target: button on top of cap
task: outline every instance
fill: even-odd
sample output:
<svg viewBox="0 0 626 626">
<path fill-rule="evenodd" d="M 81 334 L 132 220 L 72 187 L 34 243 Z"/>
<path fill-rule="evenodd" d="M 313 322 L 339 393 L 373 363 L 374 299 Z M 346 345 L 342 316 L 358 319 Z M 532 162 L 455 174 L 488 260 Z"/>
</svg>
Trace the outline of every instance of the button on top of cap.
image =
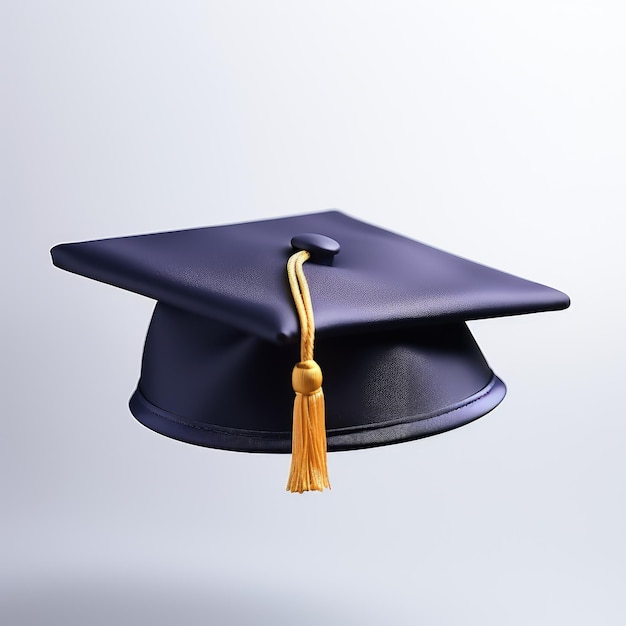
<svg viewBox="0 0 626 626">
<path fill-rule="evenodd" d="M 291 242 L 292 247 L 296 250 L 307 250 L 311 255 L 311 261 L 321 264 L 327 265 L 331 265 L 334 257 L 340 250 L 340 244 L 335 240 L 327 236 L 315 233 L 304 233 L 292 237 Z"/>
</svg>

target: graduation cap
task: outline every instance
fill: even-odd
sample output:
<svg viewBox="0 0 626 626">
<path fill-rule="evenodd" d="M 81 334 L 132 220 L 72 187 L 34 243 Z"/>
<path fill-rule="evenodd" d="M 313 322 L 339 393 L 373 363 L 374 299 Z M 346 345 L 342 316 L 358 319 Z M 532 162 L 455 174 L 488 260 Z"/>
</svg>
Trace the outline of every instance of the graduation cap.
<svg viewBox="0 0 626 626">
<path fill-rule="evenodd" d="M 293 454 L 288 490 L 299 492 L 327 488 L 326 451 L 352 450 L 407 441 L 447 431 L 484 416 L 503 400 L 506 390 L 503 382 L 493 373 L 464 322 L 468 320 L 563 309 L 570 305 L 568 297 L 555 289 L 504 273 L 333 211 L 260 221 L 58 245 L 51 250 L 55 266 L 157 300 L 145 343 L 140 380 L 130 402 L 131 413 L 148 428 L 184 442 L 226 450 Z"/>
</svg>

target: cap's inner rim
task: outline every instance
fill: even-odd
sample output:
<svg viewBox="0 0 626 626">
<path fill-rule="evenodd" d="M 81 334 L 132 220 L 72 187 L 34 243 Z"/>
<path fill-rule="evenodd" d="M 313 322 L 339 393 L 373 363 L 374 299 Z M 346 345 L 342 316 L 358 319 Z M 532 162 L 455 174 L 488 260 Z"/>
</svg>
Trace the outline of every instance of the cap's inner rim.
<svg viewBox="0 0 626 626">
<path fill-rule="evenodd" d="M 328 452 L 367 448 L 414 440 L 452 430 L 484 416 L 498 405 L 506 395 L 506 386 L 494 373 L 488 384 L 476 394 L 457 404 L 427 415 L 414 416 L 360 427 L 329 429 L 327 433 Z M 228 450 L 250 452 L 286 453 L 291 452 L 291 432 L 272 432 L 235 429 L 190 421 L 155 406 L 147 400 L 138 386 L 129 403 L 131 412 L 140 423 L 154 431 L 172 438 L 196 445 Z M 408 427 L 402 431 L 397 427 Z"/>
</svg>

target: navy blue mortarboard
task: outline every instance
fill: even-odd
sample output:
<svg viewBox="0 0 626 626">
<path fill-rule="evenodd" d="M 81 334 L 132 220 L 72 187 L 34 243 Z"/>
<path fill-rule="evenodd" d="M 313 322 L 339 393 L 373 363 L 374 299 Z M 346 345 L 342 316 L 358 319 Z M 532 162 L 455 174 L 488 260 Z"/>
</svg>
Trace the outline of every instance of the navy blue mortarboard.
<svg viewBox="0 0 626 626">
<path fill-rule="evenodd" d="M 447 431 L 485 415 L 502 401 L 506 386 L 491 370 L 466 325 L 467 320 L 562 309 L 569 305 L 568 296 L 556 290 L 473 262 L 333 211 L 261 221 L 58 245 L 51 250 L 54 264 L 63 269 L 146 296 L 157 301 L 146 339 L 140 382 L 129 403 L 133 415 L 143 424 L 160 433 L 193 444 L 237 451 L 287 453 L 296 445 L 293 419 L 294 393 L 290 381 L 300 342 L 300 364 L 312 361 L 312 341 L 315 333 L 315 359 L 324 374 L 326 448 L 330 451 L 356 449 L 406 441 Z M 294 491 L 322 488 L 314 476 L 295 483 Z M 295 396 L 317 393 L 315 389 L 298 391 L 294 376 Z M 307 323 L 310 327 L 310 346 L 304 346 Z M 304 406 L 304 430 L 309 409 Z"/>
</svg>

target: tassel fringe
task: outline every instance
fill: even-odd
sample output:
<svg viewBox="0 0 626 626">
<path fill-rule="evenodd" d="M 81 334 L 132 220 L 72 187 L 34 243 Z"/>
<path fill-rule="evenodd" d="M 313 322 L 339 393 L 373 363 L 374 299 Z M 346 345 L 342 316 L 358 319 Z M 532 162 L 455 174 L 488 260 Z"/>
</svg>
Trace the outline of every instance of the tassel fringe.
<svg viewBox="0 0 626 626">
<path fill-rule="evenodd" d="M 293 380 L 296 396 L 294 401 L 291 468 L 287 486 L 287 491 L 301 493 L 308 491 L 322 491 L 330 486 L 328 475 L 325 421 L 325 407 L 323 391 L 321 387 L 322 375 L 319 367 L 314 361 L 310 360 L 296 364 L 293 374 Z"/>
</svg>

